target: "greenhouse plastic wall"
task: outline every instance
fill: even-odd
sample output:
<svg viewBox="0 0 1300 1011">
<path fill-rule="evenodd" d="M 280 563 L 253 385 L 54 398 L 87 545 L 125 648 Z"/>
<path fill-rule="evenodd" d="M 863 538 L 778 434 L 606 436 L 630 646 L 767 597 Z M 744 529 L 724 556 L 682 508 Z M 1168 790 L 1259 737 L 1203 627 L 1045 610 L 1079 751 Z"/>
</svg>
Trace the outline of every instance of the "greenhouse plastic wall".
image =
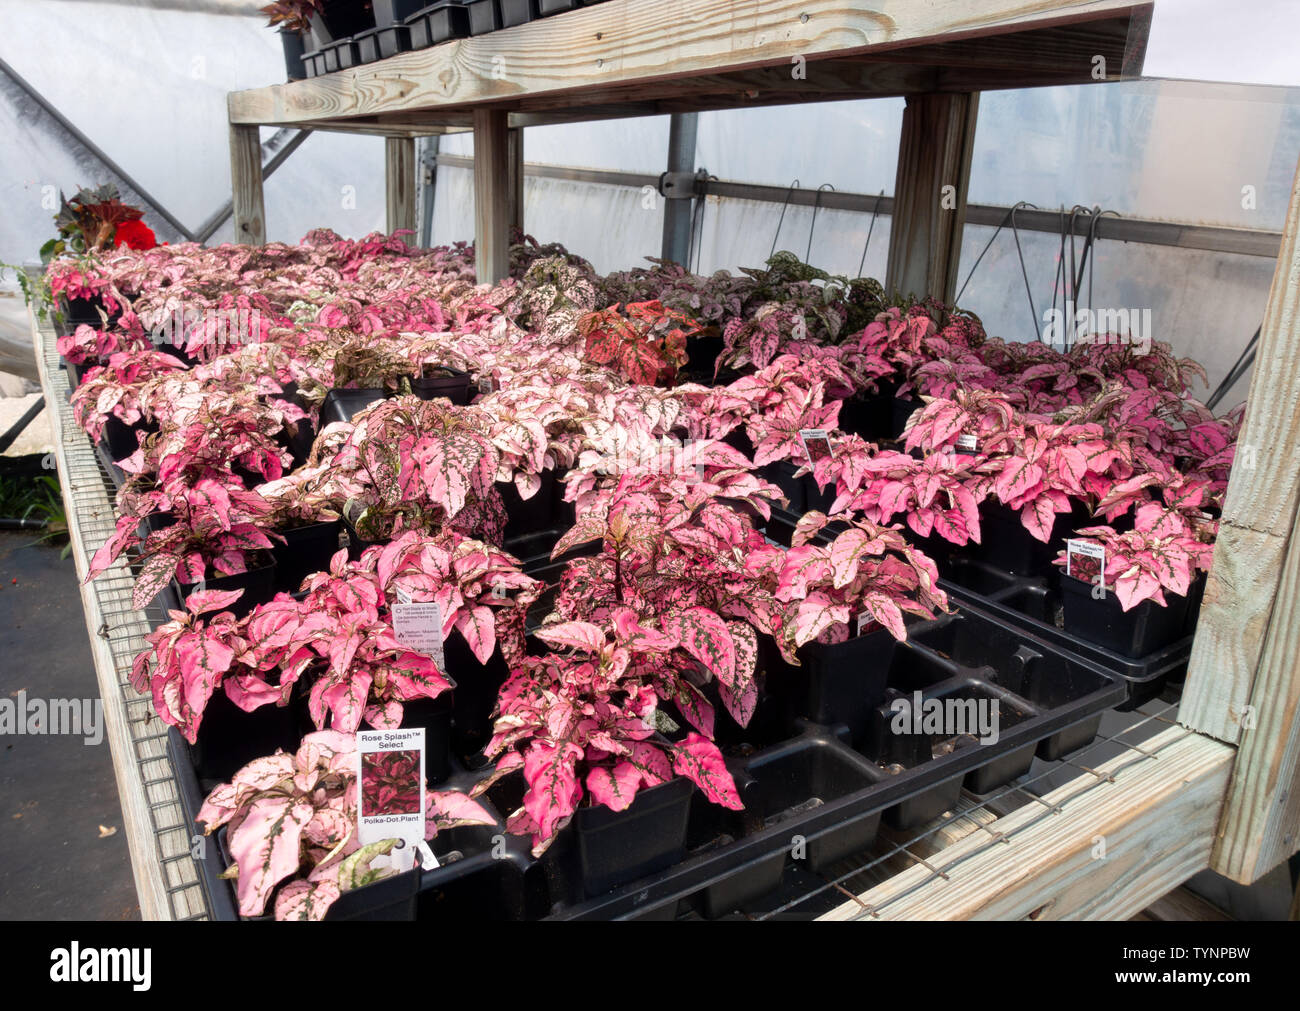
<svg viewBox="0 0 1300 1011">
<path fill-rule="evenodd" d="M 969 201 L 1008 207 L 1023 199 L 1045 209 L 1093 206 L 1144 219 L 1277 232 L 1284 218 L 1300 144 L 1300 89 L 1177 81 L 1139 81 L 1110 84 L 981 94 Z M 893 192 L 903 99 L 864 101 L 701 114 L 696 164 L 720 179 L 814 190 L 823 185 L 867 195 Z M 1090 274 L 1092 307 L 1150 311 L 1151 336 L 1206 364 L 1212 390 L 1232 366 L 1261 320 L 1274 267 L 1273 258 L 1098 240 Z M 879 215 L 866 247 L 871 214 L 820 209 L 813 228 L 813 207 L 781 204 L 709 197 L 702 211 L 691 266 L 703 272 L 762 264 L 773 248 L 790 250 L 833 273 L 857 274 L 866 248 L 865 273 L 883 279 L 891 219 Z M 559 240 L 603 271 L 632 267 L 659 250 L 657 221 L 635 189 L 533 178 L 526 183 L 525 229 L 542 241 Z M 1011 339 L 1032 339 L 1045 327 L 1044 312 L 1064 299 L 1057 277 L 1060 236 L 1041 232 L 1020 232 L 1035 310 L 1031 315 L 1014 238 L 1008 228 L 999 235 L 965 288 L 960 304 L 980 314 L 990 332 Z M 666 148 L 667 120 L 660 119 L 528 129 L 524 157 L 534 163 L 658 174 Z M 438 242 L 472 233 L 473 199 L 469 170 L 440 168 L 433 234 Z M 994 229 L 970 225 L 964 239 L 958 285 L 965 283 Z M 442 151 L 472 154 L 471 137 L 444 137 Z M 1222 400 L 1221 410 L 1244 398 L 1249 372 Z M 1086 275 L 1080 302 L 1089 297 Z"/>
<path fill-rule="evenodd" d="M 252 2 L 75 2 L 71 0 L 0 0 L 0 57 L 193 232 L 231 198 L 226 101 L 228 91 L 285 81 L 281 42 Z M 145 207 L 145 219 L 165 242 L 182 237 L 55 122 L 7 74 L 0 74 L 0 205 L 0 261 L 16 264 L 36 261 L 39 248 L 52 235 L 59 190 L 70 194 L 80 186 L 115 181 L 128 201 Z M 271 240 L 296 241 L 312 227 L 328 226 L 351 237 L 384 227 L 383 142 L 378 138 L 318 133 L 309 137 L 266 184 L 267 229 Z M 26 313 L 11 276 L 0 284 L 11 296 L 0 298 L 0 348 L 12 355 L 30 343 Z M 0 354 L 0 371 L 24 372 L 25 362 Z M 227 222 L 209 241 L 231 241 L 233 227 Z M 275 131 L 262 130 L 265 142 Z"/>
</svg>

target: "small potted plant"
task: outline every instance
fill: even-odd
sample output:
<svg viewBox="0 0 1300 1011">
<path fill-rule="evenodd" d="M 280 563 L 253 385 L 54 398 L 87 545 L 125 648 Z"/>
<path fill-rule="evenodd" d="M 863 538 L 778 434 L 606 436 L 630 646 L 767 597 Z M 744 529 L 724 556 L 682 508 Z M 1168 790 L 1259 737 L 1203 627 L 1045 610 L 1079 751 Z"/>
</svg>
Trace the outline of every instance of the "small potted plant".
<svg viewBox="0 0 1300 1011">
<path fill-rule="evenodd" d="M 871 710 L 883 699 L 895 643 L 906 638 L 905 613 L 927 618 L 948 610 L 946 594 L 938 587 L 938 572 L 932 560 L 908 544 L 898 529 L 880 526 L 865 519 L 855 520 L 832 538 L 813 542 L 828 520 L 824 513 L 810 512 L 800 520 L 789 552 L 758 557 L 757 574 L 782 606 L 778 624 L 772 628 L 783 662 L 768 668 L 768 689 L 801 714 L 822 723 L 845 723 L 858 741 L 865 735 Z"/>
<path fill-rule="evenodd" d="M 498 778 L 521 770 L 526 784 L 522 805 L 507 818 L 507 831 L 532 836 L 534 855 L 542 855 L 572 819 L 584 894 L 596 895 L 675 863 L 684 854 L 692 784 L 710 801 L 735 810 L 741 807 L 735 784 L 716 745 L 692 731 L 679 744 L 667 740 L 653 730 L 658 699 L 646 679 L 643 663 L 653 664 L 657 643 L 632 622 L 613 635 L 591 622 L 565 622 L 546 627 L 538 636 L 559 652 L 524 658 L 500 693 L 500 716 L 485 754 L 498 760 L 493 775 L 476 786 L 474 793 L 485 791 Z"/>
<path fill-rule="evenodd" d="M 303 64 L 306 50 L 306 36 L 310 32 L 312 15 L 319 15 L 322 9 L 321 0 L 278 0 L 261 8 L 261 12 L 268 17 L 270 27 L 278 29 L 282 43 L 288 80 L 293 81 L 302 79 L 308 75 L 308 67 Z"/>
<path fill-rule="evenodd" d="M 280 751 L 249 763 L 209 794 L 197 816 L 207 836 L 225 828 L 224 848 L 232 860 L 223 877 L 234 880 L 239 912 L 244 917 L 260 917 L 271 902 L 276 920 L 318 920 L 362 913 L 367 919 L 413 919 L 418 874 L 412 870 L 394 881 L 392 869 L 374 866 L 374 860 L 391 852 L 395 839 L 362 845 L 357 839 L 357 747 L 355 735 L 323 730 L 306 736 L 293 754 Z M 426 791 L 426 840 L 433 840 L 439 831 L 467 825 L 493 825 L 496 820 L 479 804 L 457 791 Z"/>
<path fill-rule="evenodd" d="M 1212 562 L 1215 522 L 1150 502 L 1138 509 L 1133 530 L 1122 532 L 1105 525 L 1080 528 L 1054 563 L 1063 569 L 1060 580 L 1064 627 L 1066 632 L 1128 657 L 1142 657 L 1165 647 L 1186 634 L 1188 612 L 1195 584 L 1203 579 Z"/>
</svg>

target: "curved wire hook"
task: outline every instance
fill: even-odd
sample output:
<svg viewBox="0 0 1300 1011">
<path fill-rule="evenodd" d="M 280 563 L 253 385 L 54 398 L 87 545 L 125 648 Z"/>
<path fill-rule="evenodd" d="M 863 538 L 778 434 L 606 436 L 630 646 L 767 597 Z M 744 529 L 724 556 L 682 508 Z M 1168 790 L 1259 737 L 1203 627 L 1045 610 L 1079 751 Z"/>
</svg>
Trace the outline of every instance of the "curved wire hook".
<svg viewBox="0 0 1300 1011">
<path fill-rule="evenodd" d="M 1020 201 L 1009 209 L 1006 215 L 986 244 L 968 273 L 967 277 L 954 301 L 959 302 L 973 275 L 1001 231 L 1010 223 L 1015 240 L 1018 256 L 1021 267 L 1036 333 L 1041 342 L 1041 333 L 1029 283 L 1022 249 L 1020 244 L 1015 217 L 1017 211 L 1026 208 L 1033 210 L 1039 210 L 1037 206 L 1027 201 Z"/>
<path fill-rule="evenodd" d="M 859 266 L 858 277 L 862 278 L 866 258 L 879 209 L 880 204 L 883 199 L 884 193 L 883 188 L 875 202 L 865 244 Z"/>
<path fill-rule="evenodd" d="M 810 257 L 817 215 L 819 208 L 821 196 L 823 191 L 828 188 L 835 193 L 835 187 L 829 183 L 824 183 L 819 186 L 816 192 L 813 208 L 812 220 L 810 226 L 810 232 L 804 262 L 810 264 Z"/>
<path fill-rule="evenodd" d="M 777 229 L 773 241 L 769 256 L 769 260 L 775 254 L 777 243 L 779 239 L 779 235 L 792 194 L 794 190 L 801 187 L 800 179 L 796 178 L 790 185 L 787 191 L 786 196 L 783 202 Z"/>
</svg>

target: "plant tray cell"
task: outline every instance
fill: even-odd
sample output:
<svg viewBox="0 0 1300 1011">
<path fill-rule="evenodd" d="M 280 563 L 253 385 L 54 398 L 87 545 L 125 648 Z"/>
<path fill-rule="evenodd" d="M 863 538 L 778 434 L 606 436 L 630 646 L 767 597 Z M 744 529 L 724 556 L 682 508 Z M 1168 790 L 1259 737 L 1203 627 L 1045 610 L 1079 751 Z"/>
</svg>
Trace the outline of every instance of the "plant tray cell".
<svg viewBox="0 0 1300 1011">
<path fill-rule="evenodd" d="M 501 16 L 501 28 L 508 28 L 525 24 L 539 16 L 537 5 L 537 0 L 499 0 Z"/>
<path fill-rule="evenodd" d="M 454 39 L 467 38 L 470 33 L 468 12 L 461 0 L 444 0 L 424 8 L 407 19 L 411 49 L 419 49 Z"/>
<path fill-rule="evenodd" d="M 743 905 L 774 881 L 777 866 L 808 870 L 808 860 L 821 867 L 870 846 L 880 819 L 903 829 L 931 820 L 954 806 L 964 781 L 991 790 L 1022 773 L 1035 752 L 1073 749 L 1093 737 L 1102 712 L 1125 699 L 1125 684 L 1113 673 L 1074 657 L 972 606 L 955 614 L 914 626 L 896 650 L 889 671 L 890 694 L 873 712 L 867 739 L 855 751 L 843 729 L 802 721 L 794 738 L 728 760 L 748 810 L 742 813 L 708 811 L 701 826 L 693 816 L 687 855 L 680 863 L 596 898 L 554 910 L 552 919 L 632 919 L 667 909 L 674 914 L 687 899 L 711 918 L 724 914 L 728 905 Z M 933 732 L 896 732 L 890 724 L 900 709 L 909 713 L 919 690 L 922 702 L 952 700 L 969 712 L 969 702 L 999 703 L 998 741 L 981 744 L 977 736 Z M 806 842 L 805 863 L 788 860 L 795 835 Z"/>
<path fill-rule="evenodd" d="M 1116 708 L 1129 711 L 1160 695 L 1166 685 L 1181 679 L 1190 657 L 1193 637 L 1188 627 L 1188 614 L 1194 619 L 1195 612 L 1189 603 L 1204 584 L 1196 583 L 1180 628 L 1174 640 L 1141 656 L 1131 656 L 1068 630 L 1064 625 L 1061 595 L 1048 578 L 1013 576 L 987 563 L 957 554 L 950 560 L 940 586 L 957 600 L 972 603 L 1010 626 L 1018 628 L 1090 663 L 1110 671 L 1123 680 L 1128 689 L 1128 699 Z"/>
<path fill-rule="evenodd" d="M 499 30 L 502 26 L 500 9 L 498 0 L 467 0 L 465 5 L 468 17 L 468 22 L 470 34 L 475 36 Z"/>
</svg>

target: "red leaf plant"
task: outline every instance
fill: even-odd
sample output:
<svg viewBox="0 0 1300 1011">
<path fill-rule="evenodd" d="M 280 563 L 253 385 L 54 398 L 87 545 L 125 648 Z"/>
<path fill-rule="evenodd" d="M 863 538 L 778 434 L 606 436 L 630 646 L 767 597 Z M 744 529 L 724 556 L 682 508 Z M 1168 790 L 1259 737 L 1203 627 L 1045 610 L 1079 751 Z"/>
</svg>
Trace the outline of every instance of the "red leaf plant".
<svg viewBox="0 0 1300 1011">
<path fill-rule="evenodd" d="M 647 385 L 672 384 L 677 372 L 686 362 L 686 339 L 699 333 L 699 325 L 681 313 L 667 309 L 659 301 L 615 305 L 584 316 L 577 320 L 577 332 L 585 341 L 586 355 L 591 361 L 611 367 L 628 382 Z"/>
<path fill-rule="evenodd" d="M 356 736 L 331 730 L 307 734 L 294 755 L 283 752 L 254 760 L 209 794 L 197 816 L 208 836 L 225 825 L 232 864 L 222 877 L 235 879 L 240 915 L 261 916 L 274 895 L 274 915 L 277 920 L 321 920 L 341 895 L 392 874 L 392 869 L 372 866 L 375 859 L 392 851 L 395 838 L 361 846 L 357 836 Z M 474 800 L 457 791 L 426 791 L 426 839 L 434 839 L 439 831 L 465 825 L 492 825 L 495 819 Z"/>
</svg>

